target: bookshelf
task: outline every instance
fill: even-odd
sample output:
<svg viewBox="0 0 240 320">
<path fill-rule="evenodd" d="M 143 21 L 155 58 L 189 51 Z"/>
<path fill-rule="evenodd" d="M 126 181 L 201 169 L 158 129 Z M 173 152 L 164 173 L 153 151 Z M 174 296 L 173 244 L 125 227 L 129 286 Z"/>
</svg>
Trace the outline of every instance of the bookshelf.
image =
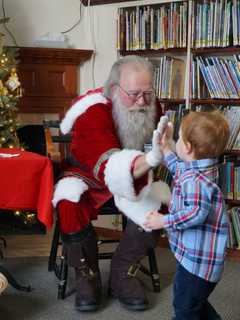
<svg viewBox="0 0 240 320">
<path fill-rule="evenodd" d="M 90 6 L 103 5 L 123 2 L 128 2 L 133 1 L 135 0 L 89 0 L 91 1 L 87 0 L 82 0 L 82 4 L 85 6 Z"/>
<path fill-rule="evenodd" d="M 240 259 L 240 227 L 239 223 L 240 215 L 238 208 L 240 207 L 240 168 L 239 170 L 240 149 L 238 143 L 238 135 L 240 127 L 238 117 L 240 114 L 240 64 L 238 61 L 240 53 L 240 39 L 239 35 L 240 27 L 239 22 L 240 2 L 219 0 L 207 2 L 198 0 L 193 3 L 191 22 L 192 26 L 191 45 L 191 67 L 190 74 L 191 78 L 190 93 L 189 91 L 191 107 L 198 108 L 201 106 L 214 106 L 221 109 L 229 120 L 231 135 L 227 151 L 223 156 L 223 168 L 221 172 L 221 183 L 227 206 L 229 210 L 229 216 L 231 224 L 229 235 L 229 246 L 231 247 L 228 251 L 229 258 Z M 203 68 L 199 72 L 198 68 Z M 197 87 L 200 83 L 200 89 Z"/>
<path fill-rule="evenodd" d="M 121 56 L 125 55 L 134 54 L 143 55 L 149 58 L 155 66 L 155 87 L 157 95 L 162 104 L 169 105 L 169 99 L 174 104 L 185 102 L 185 79 L 187 55 L 188 29 L 188 1 L 177 1 L 173 2 L 160 2 L 156 4 L 127 7 L 118 9 L 118 20 L 117 24 L 118 32 L 117 47 Z"/>
<path fill-rule="evenodd" d="M 147 5 L 120 7 L 118 11 L 117 28 L 117 48 L 120 56 L 134 54 L 145 56 L 153 62 L 156 67 L 155 83 L 156 93 L 165 110 L 179 108 L 185 105 L 186 109 L 197 109 L 214 107 L 224 111 L 230 109 L 238 108 L 240 113 L 240 1 L 228 0 L 192 0 L 186 1 L 182 0 L 174 1 L 161 1 Z M 175 98 L 170 83 L 174 81 L 173 66 L 178 59 L 184 61 L 184 68 L 180 68 L 183 75 L 181 79 L 184 83 L 184 91 Z M 230 149 L 223 155 L 223 159 L 230 157 L 234 163 L 233 167 L 240 166 L 240 146 L 236 149 Z M 240 207 L 240 200 L 234 199 L 225 199 L 229 208 Z M 229 249 L 229 256 L 235 259 L 240 259 L 240 250 L 234 249 Z M 236 131 L 240 132 L 240 121 Z M 168 82 L 169 87 L 161 87 Z M 174 90 L 180 90 L 176 85 Z M 239 190 L 240 188 L 240 177 L 239 179 Z"/>
</svg>

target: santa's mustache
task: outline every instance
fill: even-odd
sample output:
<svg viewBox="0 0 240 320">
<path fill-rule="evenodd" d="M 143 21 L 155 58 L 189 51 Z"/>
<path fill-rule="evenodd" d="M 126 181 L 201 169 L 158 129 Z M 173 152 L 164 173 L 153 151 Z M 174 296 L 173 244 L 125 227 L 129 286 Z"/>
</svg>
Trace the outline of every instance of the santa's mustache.
<svg viewBox="0 0 240 320">
<path fill-rule="evenodd" d="M 144 113 L 148 111 L 149 107 L 150 106 L 134 106 L 127 109 L 131 112 L 140 112 Z"/>
</svg>

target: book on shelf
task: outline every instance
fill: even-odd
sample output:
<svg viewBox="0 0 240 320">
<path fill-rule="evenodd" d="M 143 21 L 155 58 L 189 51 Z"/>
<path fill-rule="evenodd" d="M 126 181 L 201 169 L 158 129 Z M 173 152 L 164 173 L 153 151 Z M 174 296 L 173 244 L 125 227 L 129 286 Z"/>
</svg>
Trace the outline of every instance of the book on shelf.
<svg viewBox="0 0 240 320">
<path fill-rule="evenodd" d="M 240 199 L 240 160 L 238 155 L 232 154 L 226 154 L 224 155 L 223 156 L 222 161 L 219 165 L 219 185 L 223 193 L 225 199 L 230 200 L 239 201 Z"/>
<path fill-rule="evenodd" d="M 200 63 L 199 59 L 195 58 L 196 59 L 192 59 L 191 64 L 191 77 L 192 81 L 191 86 L 191 91 L 190 95 L 192 99 L 210 98 L 210 94 L 208 88 L 204 79 L 204 76 L 200 70 Z"/>
<path fill-rule="evenodd" d="M 238 200 L 239 202 L 240 198 L 240 164 L 236 164 L 235 162 L 234 167 L 234 196 L 234 200 Z"/>
<path fill-rule="evenodd" d="M 227 199 L 227 192 L 228 192 L 227 188 L 228 184 L 227 179 L 227 172 L 226 163 L 224 162 L 219 164 L 219 183 L 218 181 L 219 187 L 220 187 L 224 197 L 224 199 Z"/>
<path fill-rule="evenodd" d="M 236 147 L 235 143 L 238 137 L 240 130 L 240 107 L 236 106 L 226 106 L 223 111 L 223 113 L 225 116 L 228 122 L 230 131 L 230 135 L 228 143 L 226 148 L 227 150 L 231 150 L 234 149 L 234 145 Z"/>
<path fill-rule="evenodd" d="M 176 2 L 155 4 L 121 8 L 118 9 L 117 18 L 117 46 L 118 50 L 125 50 L 130 51 L 151 49 L 153 50 L 182 47 L 186 47 L 187 43 L 187 28 L 188 6 L 187 1 L 182 1 Z"/>
<path fill-rule="evenodd" d="M 192 40 L 191 38 L 192 47 L 198 48 L 211 47 L 225 47 L 231 45 L 240 45 L 239 38 L 239 5 L 240 7 L 239 1 L 234 0 L 232 1 L 225 0 L 211 1 L 212 0 L 200 1 L 196 0 L 192 2 L 194 6 L 192 17 Z"/>
<path fill-rule="evenodd" d="M 238 248 L 238 244 L 236 235 L 235 234 L 235 230 L 233 225 L 232 212 L 235 209 L 233 208 L 232 208 L 228 210 L 229 223 L 229 227 L 228 231 L 229 231 L 228 235 L 228 240 L 227 247 L 232 249 L 236 249 Z"/>
<path fill-rule="evenodd" d="M 226 163 L 226 168 L 227 186 L 227 190 L 226 199 L 231 200 L 235 199 L 234 198 L 234 162 L 229 161 L 227 162 Z"/>
<path fill-rule="evenodd" d="M 203 58 L 201 57 L 196 57 L 197 65 L 195 66 L 199 67 L 199 69 L 201 72 L 203 78 L 207 87 L 209 94 L 211 98 L 216 98 L 218 97 L 215 92 L 216 92 L 216 89 L 215 84 L 211 76 L 211 74 L 208 67 L 205 62 Z"/>
<path fill-rule="evenodd" d="M 158 97 L 164 99 L 184 99 L 185 73 L 186 65 L 184 60 L 178 58 L 166 56 L 164 56 L 159 59 L 158 63 L 154 62 L 155 66 L 155 81 L 154 85 Z"/>
<path fill-rule="evenodd" d="M 169 109 L 165 110 L 165 115 L 167 115 L 169 119 L 173 124 L 174 131 L 173 136 L 174 141 L 177 141 L 178 139 L 178 135 L 182 117 L 189 111 L 184 104 L 180 104 L 178 105 L 172 106 Z"/>
<path fill-rule="evenodd" d="M 240 208 L 238 207 L 233 207 L 231 210 L 230 214 L 231 216 L 231 220 L 233 228 L 234 234 L 236 241 L 236 249 L 240 249 Z"/>
<path fill-rule="evenodd" d="M 200 70 L 209 92 L 210 97 L 214 99 L 240 99 L 240 71 L 239 67 L 237 63 L 231 59 L 226 57 L 215 57 L 211 56 L 207 57 L 198 56 L 194 58 L 193 68 L 195 69 L 193 74 L 198 75 L 196 85 L 200 86 L 200 82 L 198 72 Z M 194 93 L 198 90 L 194 88 Z"/>
<path fill-rule="evenodd" d="M 239 131 L 234 142 L 233 141 L 232 150 L 240 150 L 240 131 Z"/>
<path fill-rule="evenodd" d="M 185 73 L 186 65 L 184 60 L 173 58 L 171 61 L 170 75 L 169 80 L 170 85 L 168 86 L 170 87 L 169 92 L 169 98 L 174 99 L 182 99 L 184 98 L 185 78 Z"/>
</svg>

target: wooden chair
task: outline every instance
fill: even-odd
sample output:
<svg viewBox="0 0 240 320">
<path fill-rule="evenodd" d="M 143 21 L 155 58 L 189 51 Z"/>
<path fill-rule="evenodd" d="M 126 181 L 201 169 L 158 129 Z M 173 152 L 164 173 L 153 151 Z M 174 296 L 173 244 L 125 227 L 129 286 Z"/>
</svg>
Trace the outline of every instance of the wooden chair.
<svg viewBox="0 0 240 320">
<path fill-rule="evenodd" d="M 46 155 L 46 147 L 45 134 L 43 125 L 39 124 L 30 124 L 28 125 L 24 125 L 18 128 L 17 130 L 17 134 L 19 141 L 27 151 L 29 151 L 37 153 L 41 155 Z"/>
<path fill-rule="evenodd" d="M 50 253 L 48 264 L 48 271 L 54 271 L 59 281 L 58 284 L 58 288 L 57 299 L 63 299 L 66 297 L 66 293 L 68 274 L 67 256 L 63 246 L 61 244 L 61 239 L 58 219 L 56 219 Z M 51 128 L 59 129 L 59 121 L 44 121 L 43 126 L 44 124 L 47 147 L 47 151 L 48 155 L 53 161 L 54 170 L 56 175 L 61 172 L 61 163 L 67 161 L 72 161 L 69 158 L 69 144 L 71 140 L 71 135 L 61 135 L 60 131 L 53 135 L 51 132 Z M 157 262 L 154 249 L 150 249 L 148 255 L 149 269 L 142 265 L 140 266 L 140 270 L 145 274 L 151 277 L 154 292 L 160 292 L 160 278 L 159 276 Z M 117 208 L 114 203 L 113 199 L 111 199 L 99 209 L 99 215 L 114 215 L 121 216 L 121 230 L 124 230 L 127 222 L 126 218 Z M 96 231 L 99 238 L 98 243 L 100 247 L 104 244 L 109 243 L 114 243 L 119 242 L 121 235 L 121 231 L 117 231 L 113 230 L 114 236 L 109 239 L 109 235 L 106 229 L 96 228 Z M 111 259 L 113 252 L 99 252 L 99 259 Z M 58 152 L 54 146 L 58 142 Z M 58 256 L 59 248 L 61 246 L 61 252 Z"/>
</svg>

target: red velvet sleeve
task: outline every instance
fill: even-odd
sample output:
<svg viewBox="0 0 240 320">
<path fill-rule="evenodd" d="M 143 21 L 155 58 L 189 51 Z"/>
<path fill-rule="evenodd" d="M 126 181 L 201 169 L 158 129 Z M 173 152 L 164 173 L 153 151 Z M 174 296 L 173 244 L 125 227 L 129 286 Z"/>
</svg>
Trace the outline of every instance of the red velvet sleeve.
<svg viewBox="0 0 240 320">
<path fill-rule="evenodd" d="M 76 120 L 73 130 L 71 149 L 74 156 L 85 168 L 89 173 L 95 176 L 94 170 L 96 170 L 96 167 L 99 163 L 99 173 L 98 178 L 103 181 L 103 172 L 106 161 L 101 161 L 103 157 L 115 149 L 121 149 L 120 144 L 117 136 L 116 135 L 115 129 L 112 118 L 112 112 L 111 105 L 97 104 L 92 106 Z"/>
</svg>

